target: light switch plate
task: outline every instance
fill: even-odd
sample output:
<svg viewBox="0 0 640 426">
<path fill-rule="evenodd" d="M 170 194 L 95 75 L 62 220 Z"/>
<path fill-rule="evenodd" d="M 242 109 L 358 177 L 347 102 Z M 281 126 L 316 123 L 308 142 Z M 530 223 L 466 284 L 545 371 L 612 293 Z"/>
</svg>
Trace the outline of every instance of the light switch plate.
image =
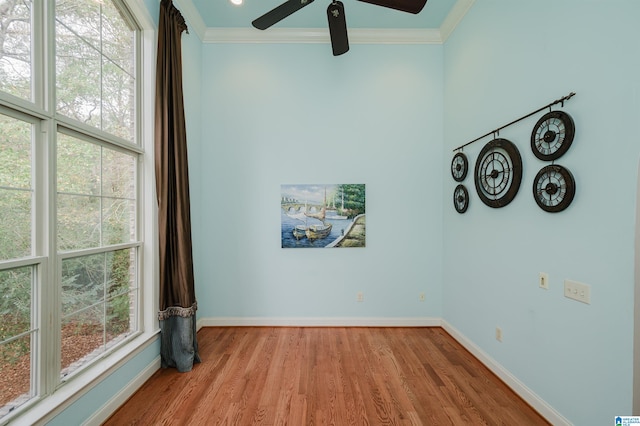
<svg viewBox="0 0 640 426">
<path fill-rule="evenodd" d="M 590 286 L 576 281 L 568 280 L 564 280 L 564 293 L 565 297 L 587 304 L 590 304 Z"/>
</svg>

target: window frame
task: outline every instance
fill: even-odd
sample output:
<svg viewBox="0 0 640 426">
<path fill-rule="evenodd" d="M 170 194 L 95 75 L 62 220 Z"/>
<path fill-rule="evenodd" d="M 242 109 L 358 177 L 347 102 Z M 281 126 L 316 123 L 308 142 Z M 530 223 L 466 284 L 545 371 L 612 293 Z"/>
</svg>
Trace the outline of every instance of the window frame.
<svg viewBox="0 0 640 426">
<path fill-rule="evenodd" d="M 72 120 L 57 113 L 55 98 L 55 2 L 47 0 L 32 0 L 32 21 L 31 100 L 22 99 L 0 91 L 0 111 L 7 115 L 25 118 L 34 126 L 32 172 L 33 189 L 32 230 L 32 257 L 0 261 L 0 270 L 23 266 L 33 266 L 35 275 L 32 286 L 32 342 L 38 347 L 32 350 L 32 398 L 0 419 L 0 425 L 17 420 L 29 423 L 44 422 L 51 420 L 114 371 L 158 339 L 159 328 L 157 319 L 154 314 L 157 310 L 157 219 L 153 151 L 153 111 L 156 35 L 156 25 L 145 6 L 134 0 L 113 0 L 116 6 L 123 8 L 127 23 L 136 29 L 134 52 L 136 67 L 135 73 L 136 117 L 134 143 Z M 125 151 L 136 157 L 136 241 L 85 250 L 57 252 L 56 135 L 59 131 L 101 141 L 111 148 Z M 63 260 L 90 251 L 107 252 L 128 248 L 136 251 L 135 275 L 137 279 L 136 312 L 137 331 L 81 368 L 64 377 L 60 376 L 61 355 L 60 350 L 61 317 L 60 300 L 61 265 Z"/>
</svg>

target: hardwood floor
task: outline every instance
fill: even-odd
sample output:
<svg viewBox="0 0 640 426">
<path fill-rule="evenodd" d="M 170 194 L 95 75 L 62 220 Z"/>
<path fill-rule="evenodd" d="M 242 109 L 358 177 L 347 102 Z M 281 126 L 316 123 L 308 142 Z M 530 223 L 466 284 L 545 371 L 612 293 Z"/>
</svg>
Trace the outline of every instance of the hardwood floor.
<svg viewBox="0 0 640 426">
<path fill-rule="evenodd" d="M 547 425 L 547 422 L 441 328 L 411 328 L 209 327 L 197 332 L 202 361 L 190 373 L 179 373 L 174 369 L 161 369 L 107 421 L 105 425 L 367 425 Z"/>
</svg>

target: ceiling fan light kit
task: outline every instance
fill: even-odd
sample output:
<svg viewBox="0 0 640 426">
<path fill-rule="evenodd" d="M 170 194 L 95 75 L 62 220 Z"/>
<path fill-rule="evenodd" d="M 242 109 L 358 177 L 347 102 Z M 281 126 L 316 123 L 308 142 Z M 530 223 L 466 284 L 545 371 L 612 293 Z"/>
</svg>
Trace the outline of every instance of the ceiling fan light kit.
<svg viewBox="0 0 640 426">
<path fill-rule="evenodd" d="M 327 13 L 329 32 L 334 57 L 348 52 L 349 47 L 344 4 L 338 0 L 332 0 L 327 9 Z M 288 0 L 254 20 L 252 24 L 256 29 L 264 30 L 270 27 L 306 6 L 312 3 L 315 0 Z M 428 0 L 357 0 L 367 3 L 393 9 L 404 12 L 415 14 L 419 13 L 424 7 Z"/>
</svg>

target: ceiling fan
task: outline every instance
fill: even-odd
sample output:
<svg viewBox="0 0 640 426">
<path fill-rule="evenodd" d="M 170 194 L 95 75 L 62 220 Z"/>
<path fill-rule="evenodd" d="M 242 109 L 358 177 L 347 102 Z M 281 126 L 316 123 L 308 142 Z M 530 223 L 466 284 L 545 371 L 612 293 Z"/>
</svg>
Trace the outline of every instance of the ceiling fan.
<svg viewBox="0 0 640 426">
<path fill-rule="evenodd" d="M 333 55 L 336 56 L 346 53 L 349 49 L 348 39 L 344 7 L 343 3 L 338 0 L 332 0 L 327 10 L 327 16 Z M 257 29 L 264 30 L 268 28 L 313 2 L 315 0 L 288 0 L 253 21 L 252 24 Z M 428 0 L 357 0 L 364 2 L 405 12 L 416 14 L 422 10 Z"/>
</svg>

